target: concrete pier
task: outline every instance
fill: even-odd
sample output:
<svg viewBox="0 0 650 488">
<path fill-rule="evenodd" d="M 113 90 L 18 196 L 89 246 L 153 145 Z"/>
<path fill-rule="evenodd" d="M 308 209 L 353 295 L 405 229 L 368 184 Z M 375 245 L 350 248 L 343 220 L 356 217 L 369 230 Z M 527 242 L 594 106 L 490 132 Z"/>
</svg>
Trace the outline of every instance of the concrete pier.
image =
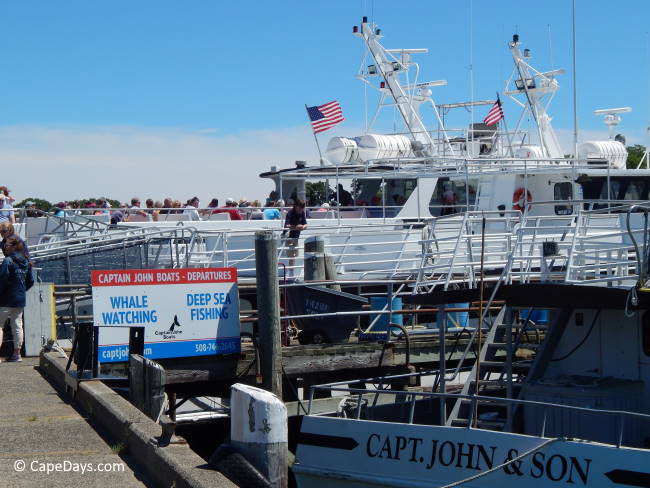
<svg viewBox="0 0 650 488">
<path fill-rule="evenodd" d="M 133 461 L 118 440 L 101 436 L 89 422 L 86 416 L 65 400 L 37 370 L 38 358 L 25 358 L 22 363 L 0 363 L 0 424 L 2 428 L 2 441 L 0 445 L 0 477 L 3 486 L 26 487 L 94 487 L 117 486 L 123 488 L 155 486 L 143 472 L 134 467 Z"/>
<path fill-rule="evenodd" d="M 11 486 L 50 486 L 70 488 L 82 487 L 131 486 L 190 488 L 234 488 L 235 486 L 219 472 L 210 469 L 205 461 L 184 443 L 169 443 L 164 440 L 161 426 L 135 407 L 127 400 L 100 381 L 82 381 L 78 386 L 71 406 L 63 400 L 73 400 L 66 392 L 66 360 L 57 353 L 42 353 L 38 371 L 34 370 L 35 358 L 20 364 L 0 364 L 0 368 L 7 368 L 7 373 L 0 376 L 0 385 L 5 386 L 10 394 L 0 396 L 0 409 L 5 412 L 12 408 L 8 397 L 15 391 L 16 405 L 23 405 L 23 411 L 28 412 L 33 408 L 34 413 L 22 414 L 22 424 L 15 425 L 17 431 L 32 421 L 32 417 L 58 411 L 56 405 L 61 405 L 62 416 L 69 415 L 71 420 L 67 425 L 62 417 L 60 427 L 55 427 L 57 422 L 44 422 L 39 426 L 29 426 L 29 435 L 17 432 L 15 436 L 15 447 L 11 447 L 11 440 L 6 437 L 0 452 L 5 459 L 1 475 L 13 476 Z M 120 456 L 114 453 L 119 450 L 125 463 L 129 463 L 120 477 L 115 473 L 86 473 L 82 476 L 76 473 L 65 473 L 60 482 L 56 476 L 41 477 L 31 485 L 31 473 L 11 473 L 16 459 L 24 459 L 29 470 L 29 461 L 41 457 L 41 449 L 50 453 L 51 462 L 61 462 L 78 449 L 78 456 L 97 456 L 98 462 L 106 457 L 121 462 Z M 26 370 L 16 376 L 15 384 L 9 368 Z M 106 441 L 97 432 L 106 433 Z M 36 391 L 41 397 L 30 397 Z M 21 374 L 24 380 L 21 385 Z"/>
</svg>

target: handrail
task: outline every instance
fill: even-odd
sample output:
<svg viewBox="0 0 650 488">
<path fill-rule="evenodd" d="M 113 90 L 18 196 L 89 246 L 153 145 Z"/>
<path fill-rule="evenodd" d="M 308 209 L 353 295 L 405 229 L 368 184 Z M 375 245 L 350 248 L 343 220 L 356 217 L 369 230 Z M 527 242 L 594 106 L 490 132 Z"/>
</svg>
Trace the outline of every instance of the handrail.
<svg viewBox="0 0 650 488">
<path fill-rule="evenodd" d="M 529 400 L 478 395 L 469 395 L 422 391 L 410 391 L 409 395 L 423 399 L 466 400 L 477 403 L 498 404 L 505 404 L 519 406 L 524 405 L 544 408 L 544 412 L 548 409 L 568 410 L 573 412 L 615 416 L 620 419 L 631 418 L 650 421 L 650 415 L 638 412 L 618 410 L 601 409 Z M 379 395 L 404 395 L 404 392 L 399 390 L 383 389 L 370 390 L 362 388 L 353 388 L 345 386 L 346 382 L 336 382 L 320 385 L 312 385 L 310 389 L 307 415 L 319 415 L 311 413 L 314 395 L 317 390 L 362 395 L 368 393 Z M 380 379 L 383 384 L 392 379 L 399 379 L 422 375 L 419 373 L 358 380 L 358 382 L 371 383 L 378 383 Z M 598 441 L 607 444 L 614 445 L 619 448 L 623 445 L 622 440 L 623 436 L 624 422 L 619 422 L 619 434 L 616 442 Z M 540 437 L 544 436 L 545 421 L 541 428 Z M 360 419 L 360 410 L 358 410 L 356 419 Z M 468 428 L 475 428 L 469 422 Z M 408 423 L 413 423 L 410 417 Z"/>
</svg>

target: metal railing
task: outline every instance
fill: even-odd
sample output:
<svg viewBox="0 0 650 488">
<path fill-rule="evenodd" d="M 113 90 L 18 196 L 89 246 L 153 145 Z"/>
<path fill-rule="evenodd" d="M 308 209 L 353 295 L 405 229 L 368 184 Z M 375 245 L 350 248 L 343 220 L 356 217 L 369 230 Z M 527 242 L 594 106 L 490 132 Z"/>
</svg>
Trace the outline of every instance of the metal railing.
<svg viewBox="0 0 650 488">
<path fill-rule="evenodd" d="M 603 425 L 612 425 L 612 419 L 616 426 L 616 434 L 614 439 L 609 439 L 605 436 L 595 436 L 591 439 L 586 436 L 584 440 L 596 441 L 615 446 L 619 448 L 624 446 L 643 447 L 644 436 L 639 435 L 639 422 L 650 422 L 650 415 L 638 412 L 600 409 L 530 400 L 474 395 L 418 391 L 406 391 L 380 388 L 385 384 L 390 384 L 396 380 L 403 380 L 416 376 L 430 375 L 437 372 L 423 372 L 375 378 L 359 379 L 354 383 L 370 383 L 379 385 L 378 389 L 353 388 L 348 386 L 349 381 L 343 381 L 311 386 L 309 396 L 307 414 L 311 415 L 313 399 L 316 391 L 327 391 L 331 393 L 343 393 L 358 401 L 354 418 L 361 419 L 364 408 L 363 396 L 373 396 L 372 406 L 376 405 L 381 394 L 394 396 L 396 403 L 408 408 L 404 423 L 413 424 L 418 400 L 425 400 L 441 402 L 454 401 L 465 401 L 471 404 L 469 418 L 465 419 L 467 429 L 477 428 L 473 416 L 480 406 L 505 408 L 508 418 L 504 420 L 502 428 L 507 432 L 522 433 L 507 427 L 515 425 L 510 417 L 517 407 L 524 407 L 524 416 L 529 415 L 534 421 L 529 421 L 525 430 L 527 435 L 536 435 L 544 438 L 548 433 L 549 414 L 556 412 L 568 412 L 578 417 L 596 416 Z M 647 432 L 649 423 L 640 432 Z M 533 433 L 533 426 L 537 432 Z"/>
<path fill-rule="evenodd" d="M 567 216 L 531 216 L 515 211 L 473 212 L 410 223 L 383 223 L 312 225 L 300 237 L 319 235 L 326 237 L 326 252 L 333 257 L 338 273 L 345 279 L 399 279 L 416 281 L 409 289 L 414 293 L 427 293 L 439 287 L 446 290 L 453 286 L 476 287 L 480 273 L 481 221 L 486 218 L 483 279 L 490 283 L 502 280 L 510 284 L 543 280 L 625 286 L 638 278 L 635 267 L 636 253 L 622 215 L 596 211 L 583 211 Z M 210 230 L 184 225 L 171 227 L 159 226 L 131 227 L 64 239 L 57 242 L 31 246 L 30 252 L 37 265 L 48 270 L 56 283 L 87 283 L 78 274 L 87 275 L 90 269 L 164 268 L 183 267 L 237 267 L 241 278 L 255 277 L 254 232 L 263 228 Z M 291 276 L 302 277 L 303 255 L 290 256 L 285 241 L 280 240 L 278 258 Z M 556 241 L 558 254 L 550 258 L 543 256 L 542 247 L 546 241 Z M 632 234 L 642 241 L 644 232 L 640 213 L 633 225 Z M 282 239 L 282 229 L 274 229 Z"/>
</svg>

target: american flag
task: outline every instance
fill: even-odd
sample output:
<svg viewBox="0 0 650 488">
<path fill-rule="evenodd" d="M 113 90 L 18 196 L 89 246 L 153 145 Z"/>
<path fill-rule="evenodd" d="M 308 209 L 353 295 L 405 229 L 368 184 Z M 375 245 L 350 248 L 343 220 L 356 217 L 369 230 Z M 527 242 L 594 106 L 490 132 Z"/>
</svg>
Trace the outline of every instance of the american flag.
<svg viewBox="0 0 650 488">
<path fill-rule="evenodd" d="M 493 125 L 500 121 L 500 120 L 504 118 L 504 115 L 499 97 L 496 101 L 493 105 L 486 116 L 483 121 L 487 125 Z"/>
<path fill-rule="evenodd" d="M 307 107 L 307 111 L 315 134 L 329 129 L 344 120 L 340 105 L 336 100 L 319 106 Z"/>
</svg>

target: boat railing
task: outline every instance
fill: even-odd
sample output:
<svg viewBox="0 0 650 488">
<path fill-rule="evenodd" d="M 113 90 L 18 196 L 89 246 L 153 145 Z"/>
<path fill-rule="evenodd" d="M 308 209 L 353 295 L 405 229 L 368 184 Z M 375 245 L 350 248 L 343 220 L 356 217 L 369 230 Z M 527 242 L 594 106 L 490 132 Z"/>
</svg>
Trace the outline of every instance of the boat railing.
<svg viewBox="0 0 650 488">
<path fill-rule="evenodd" d="M 389 385 L 397 380 L 405 380 L 415 376 L 419 377 L 439 373 L 433 371 L 355 380 L 355 384 L 366 383 L 378 385 L 376 389 L 359 388 L 349 387 L 349 381 L 337 382 L 310 386 L 307 415 L 318 415 L 311 413 L 315 392 L 329 392 L 333 396 L 342 394 L 356 400 L 355 419 L 361 419 L 364 412 L 364 405 L 377 405 L 380 396 L 392 396 L 395 402 L 408 409 L 404 423 L 414 424 L 416 408 L 418 400 L 438 401 L 441 405 L 449 401 L 467 401 L 470 405 L 470 415 L 464 428 L 469 429 L 481 429 L 482 419 L 475 416 L 480 406 L 505 408 L 508 417 L 518 408 L 523 407 L 524 414 L 534 418 L 534 422 L 527 422 L 526 434 L 545 437 L 551 417 L 555 412 L 568 412 L 573 414 L 572 418 L 583 416 L 594 416 L 605 425 L 613 425 L 609 422 L 616 422 L 616 436 L 612 442 L 602 438 L 597 441 L 620 448 L 626 446 L 638 446 L 636 442 L 626 442 L 626 432 L 642 423 L 650 422 L 650 415 L 634 411 L 601 409 L 532 400 L 475 395 L 423 391 L 383 389 L 383 385 Z M 504 432 L 519 433 L 512 428 L 516 424 L 509 417 L 503 426 Z"/>
<path fill-rule="evenodd" d="M 350 278 L 415 280 L 417 284 L 408 286 L 409 293 L 427 293 L 439 287 L 447 289 L 457 285 L 475 288 L 482 270 L 484 282 L 526 283 L 546 280 L 621 286 L 637 276 L 635 266 L 636 253 L 628 232 L 623 227 L 623 215 L 581 210 L 573 215 L 536 216 L 516 211 L 475 211 L 412 222 L 405 221 L 350 223 L 311 225 L 302 236 L 319 235 L 324 236 L 326 253 L 332 256 L 338 273 Z M 304 253 L 292 257 L 279 222 L 267 223 L 260 221 L 260 227 L 232 229 L 204 229 L 191 225 L 137 227 L 133 226 L 116 227 L 109 232 L 64 239 L 31 247 L 32 256 L 37 262 L 111 250 L 116 252 L 122 247 L 124 255 L 117 256 L 114 263 L 101 263 L 115 268 L 128 267 L 126 255 L 136 245 L 142 248 L 133 259 L 144 266 L 167 267 L 215 267 L 236 266 L 243 277 L 255 277 L 254 235 L 256 230 L 273 229 L 278 237 L 278 258 L 296 279 L 302 277 Z M 642 214 L 634 215 L 633 234 L 641 242 L 643 238 Z M 546 241 L 554 241 L 557 247 L 554 256 L 544 256 L 543 249 Z M 481 251 L 485 259 L 481 270 Z M 485 230 L 480 229 L 485 218 Z"/>
</svg>

